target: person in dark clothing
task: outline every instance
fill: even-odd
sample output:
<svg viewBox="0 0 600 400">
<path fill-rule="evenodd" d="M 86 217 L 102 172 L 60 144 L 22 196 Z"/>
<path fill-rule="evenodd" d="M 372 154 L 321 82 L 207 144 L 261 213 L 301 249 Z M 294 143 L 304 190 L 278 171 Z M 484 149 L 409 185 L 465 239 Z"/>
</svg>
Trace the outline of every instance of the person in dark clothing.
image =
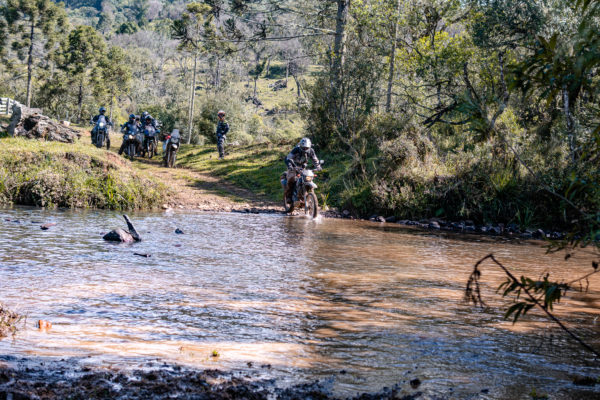
<svg viewBox="0 0 600 400">
<path fill-rule="evenodd" d="M 150 122 L 153 127 L 158 131 L 159 128 L 158 125 L 157 121 L 146 111 L 144 111 L 141 116 L 140 121 L 142 126 L 146 125 L 148 121 L 148 118 L 150 118 Z"/>
<path fill-rule="evenodd" d="M 112 123 L 109 118 L 105 116 L 106 109 L 104 107 L 100 107 L 99 112 L 99 114 L 93 117 L 90 121 L 90 123 L 94 125 L 94 127 L 91 132 L 92 145 L 96 143 L 96 138 L 98 126 L 98 121 L 102 121 L 106 124 L 107 128 L 108 126 L 112 126 Z M 109 144 L 111 142 L 110 141 L 107 134 L 107 138 Z"/>
<path fill-rule="evenodd" d="M 225 115 L 226 115 L 224 111 L 220 110 L 218 113 L 218 119 L 219 119 L 216 130 L 217 142 L 217 146 L 219 154 L 219 159 L 223 159 L 225 155 L 224 144 L 225 146 L 226 136 L 230 129 L 228 124 L 225 120 Z"/>
<path fill-rule="evenodd" d="M 316 171 L 320 171 L 321 167 L 320 162 L 315 152 L 312 148 L 312 144 L 309 138 L 303 138 L 296 147 L 295 146 L 285 159 L 285 163 L 288 169 L 286 177 L 287 181 L 287 186 L 285 192 L 286 199 L 292 197 L 295 192 L 295 187 L 298 170 L 296 169 L 303 169 L 307 167 L 309 160 L 312 160 Z"/>
<path fill-rule="evenodd" d="M 127 136 L 131 134 L 137 137 L 139 142 L 140 126 L 135 115 L 131 114 L 128 121 L 122 126 L 121 131 L 124 134 L 123 138 L 123 142 L 118 152 L 119 155 L 121 155 L 125 149 L 128 140 Z M 135 147 L 139 147 L 139 144 Z"/>
</svg>

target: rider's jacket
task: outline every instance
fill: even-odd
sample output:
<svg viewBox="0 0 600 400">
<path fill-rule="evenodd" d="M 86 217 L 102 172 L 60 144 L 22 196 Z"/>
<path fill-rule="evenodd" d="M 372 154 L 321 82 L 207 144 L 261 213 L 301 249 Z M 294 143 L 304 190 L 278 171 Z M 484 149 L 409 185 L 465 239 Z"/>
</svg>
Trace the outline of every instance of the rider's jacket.
<svg viewBox="0 0 600 400">
<path fill-rule="evenodd" d="M 135 122 L 132 122 L 128 121 L 128 122 L 124 124 L 122 129 L 123 133 L 128 134 L 133 134 L 135 135 L 139 133 L 140 129 L 140 127 L 138 123 L 134 121 Z"/>
<path fill-rule="evenodd" d="M 107 116 L 103 114 L 99 114 L 99 115 L 94 116 L 91 121 L 93 124 L 97 123 L 100 118 L 100 117 L 104 117 L 107 125 L 111 125 L 111 121 L 110 120 Z"/>
<path fill-rule="evenodd" d="M 230 128 L 227 122 L 219 120 L 218 125 L 217 123 L 216 134 L 218 136 L 223 136 L 227 134 Z"/>
<path fill-rule="evenodd" d="M 320 164 L 319 160 L 316 155 L 315 151 L 311 148 L 306 152 L 302 150 L 298 145 L 286 156 L 285 162 L 288 168 L 292 167 L 291 162 L 298 167 L 306 167 L 308 163 L 309 157 L 313 162 L 315 168 L 319 168 Z"/>
</svg>

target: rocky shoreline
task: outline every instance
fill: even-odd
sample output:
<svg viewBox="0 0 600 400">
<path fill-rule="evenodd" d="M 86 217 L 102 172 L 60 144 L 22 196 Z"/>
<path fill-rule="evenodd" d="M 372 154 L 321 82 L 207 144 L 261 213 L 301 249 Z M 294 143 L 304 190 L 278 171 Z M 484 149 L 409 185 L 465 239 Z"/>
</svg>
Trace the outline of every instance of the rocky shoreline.
<svg viewBox="0 0 600 400">
<path fill-rule="evenodd" d="M 154 362 L 147 363 L 142 367 L 131 370 L 119 370 L 112 368 L 92 367 L 78 364 L 77 360 L 30 360 L 4 356 L 0 358 L 0 399 L 24 400 L 83 399 L 138 399 L 151 400 L 168 399 L 223 400 L 236 399 L 259 400 L 275 399 L 286 400 L 316 399 L 325 400 L 342 399 L 331 393 L 327 383 L 319 381 L 294 385 L 286 388 L 280 388 L 274 379 L 262 379 L 247 372 L 225 372 L 218 370 L 194 370 L 177 365 Z M 351 398 L 357 400 L 394 399 L 411 400 L 425 398 L 418 390 L 421 382 L 417 379 L 413 379 L 375 393 L 358 394 Z"/>
<path fill-rule="evenodd" d="M 416 221 L 414 220 L 400 219 L 396 217 L 386 217 L 378 215 L 374 215 L 367 219 L 357 218 L 351 215 L 349 211 L 345 210 L 342 212 L 335 210 L 328 210 L 320 213 L 325 218 L 330 218 L 354 220 L 375 222 L 381 224 L 395 224 L 414 227 L 425 230 L 434 231 L 444 231 L 457 233 L 496 236 L 501 236 L 524 239 L 535 239 L 542 240 L 546 239 L 559 240 L 565 237 L 565 233 L 556 230 L 548 231 L 540 229 L 528 229 L 522 230 L 516 223 L 506 225 L 502 223 L 496 224 L 477 225 L 473 221 L 469 220 L 454 222 L 450 222 L 440 219 L 435 218 Z M 284 214 L 283 210 L 277 210 L 270 208 L 246 208 L 244 209 L 233 209 L 230 211 L 236 213 L 269 214 Z"/>
</svg>

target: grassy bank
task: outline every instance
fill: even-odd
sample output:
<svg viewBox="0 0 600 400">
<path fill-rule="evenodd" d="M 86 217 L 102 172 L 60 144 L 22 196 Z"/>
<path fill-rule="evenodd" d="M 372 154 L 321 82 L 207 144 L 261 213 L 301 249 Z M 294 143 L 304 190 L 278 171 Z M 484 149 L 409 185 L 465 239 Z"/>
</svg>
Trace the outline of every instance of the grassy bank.
<svg viewBox="0 0 600 400">
<path fill-rule="evenodd" d="M 350 158 L 340 153 L 317 151 L 319 157 L 325 160 L 324 170 L 317 178 L 319 200 L 322 205 L 350 210 L 354 215 L 367 218 L 373 215 L 395 216 L 400 219 L 418 219 L 435 217 L 451 221 L 472 220 L 479 224 L 513 223 L 522 228 L 566 226 L 564 208 L 557 199 L 547 193 L 523 171 L 519 174 L 487 159 L 484 155 L 478 158 L 442 160 L 432 156 L 419 156 L 415 144 L 402 142 L 402 146 L 390 153 L 368 158 L 364 176 L 358 174 L 359 169 L 351 162 Z M 297 141 L 291 141 L 286 143 L 239 146 L 228 146 L 228 155 L 225 160 L 218 160 L 215 146 L 183 146 L 178 158 L 179 166 L 214 175 L 234 184 L 246 188 L 276 201 L 281 201 L 282 193 L 279 178 L 285 167 L 283 159 Z M 547 174 L 557 180 L 557 193 L 563 190 L 560 186 L 566 179 L 558 179 L 559 173 L 549 169 Z"/>
<path fill-rule="evenodd" d="M 216 146 L 183 146 L 178 156 L 177 165 L 197 171 L 212 174 L 241 187 L 251 190 L 274 201 L 280 201 L 282 197 L 282 190 L 280 182 L 281 173 L 285 170 L 284 158 L 298 141 L 274 143 L 240 146 L 229 146 L 227 150 L 228 154 L 225 160 L 219 160 L 216 150 Z M 325 161 L 324 170 L 318 174 L 317 183 L 319 187 L 317 191 L 321 205 L 336 206 L 340 204 L 344 186 L 342 178 L 348 162 L 342 157 L 324 153 L 317 155 Z"/>
<path fill-rule="evenodd" d="M 23 139 L 3 138 L 0 147 L 0 204 L 12 204 L 48 207 L 122 209 L 145 209 L 158 207 L 167 195 L 166 187 L 147 175 L 132 168 L 131 163 L 112 153 L 94 148 L 86 143 L 66 144 Z"/>
</svg>

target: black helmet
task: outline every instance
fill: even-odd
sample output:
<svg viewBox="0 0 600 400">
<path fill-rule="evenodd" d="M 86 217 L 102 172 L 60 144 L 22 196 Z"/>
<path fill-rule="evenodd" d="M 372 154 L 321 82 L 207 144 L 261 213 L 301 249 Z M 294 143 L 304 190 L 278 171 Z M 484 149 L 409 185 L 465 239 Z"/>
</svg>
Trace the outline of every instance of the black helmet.
<svg viewBox="0 0 600 400">
<path fill-rule="evenodd" d="M 105 107 L 100 107 L 99 112 L 100 114 L 104 114 L 106 111 Z"/>
<path fill-rule="evenodd" d="M 150 114 L 146 111 L 145 111 L 141 114 L 141 118 L 144 119 L 145 119 L 146 116 Z"/>
<path fill-rule="evenodd" d="M 131 119 L 135 119 L 136 117 L 136 115 L 134 114 L 130 114 L 129 117 L 130 121 Z"/>
</svg>

